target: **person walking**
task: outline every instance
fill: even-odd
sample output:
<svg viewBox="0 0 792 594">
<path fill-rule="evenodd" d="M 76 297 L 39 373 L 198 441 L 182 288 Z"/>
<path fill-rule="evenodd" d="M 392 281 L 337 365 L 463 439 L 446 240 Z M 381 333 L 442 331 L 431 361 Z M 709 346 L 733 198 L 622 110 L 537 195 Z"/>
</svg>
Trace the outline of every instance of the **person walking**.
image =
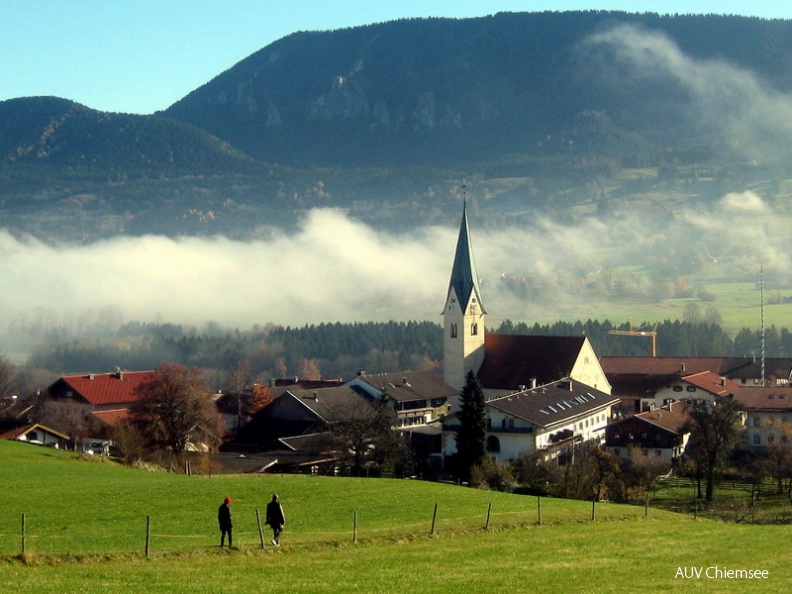
<svg viewBox="0 0 792 594">
<path fill-rule="evenodd" d="M 221 539 L 220 548 L 224 547 L 225 538 L 227 533 L 228 539 L 228 545 L 230 549 L 232 546 L 232 515 L 230 506 L 233 500 L 229 497 L 226 497 L 224 501 L 218 509 L 218 520 L 221 533 Z"/>
<path fill-rule="evenodd" d="M 279 546 L 279 538 L 285 524 L 285 515 L 277 494 L 273 494 L 272 499 L 267 505 L 266 510 L 266 524 L 272 528 L 273 532 L 273 538 L 270 542 L 275 546 Z"/>
</svg>

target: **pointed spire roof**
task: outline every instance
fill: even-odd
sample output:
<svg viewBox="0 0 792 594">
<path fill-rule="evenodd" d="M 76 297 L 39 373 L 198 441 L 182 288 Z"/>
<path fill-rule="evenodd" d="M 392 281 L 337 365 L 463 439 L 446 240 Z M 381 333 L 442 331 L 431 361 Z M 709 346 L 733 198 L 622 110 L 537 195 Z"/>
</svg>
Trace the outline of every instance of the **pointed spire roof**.
<svg viewBox="0 0 792 594">
<path fill-rule="evenodd" d="M 481 302 L 480 293 L 478 286 L 478 281 L 469 233 L 466 205 L 464 202 L 463 212 L 449 286 L 449 292 L 453 289 L 461 308 L 465 308 L 471 297 L 471 293 L 475 295 L 482 313 L 486 313 Z"/>
</svg>

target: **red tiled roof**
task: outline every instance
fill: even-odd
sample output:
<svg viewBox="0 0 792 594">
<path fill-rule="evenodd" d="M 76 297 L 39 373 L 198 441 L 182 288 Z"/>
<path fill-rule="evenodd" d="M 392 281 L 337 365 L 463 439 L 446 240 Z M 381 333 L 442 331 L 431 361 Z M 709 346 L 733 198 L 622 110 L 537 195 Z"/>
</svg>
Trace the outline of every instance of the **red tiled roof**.
<svg viewBox="0 0 792 594">
<path fill-rule="evenodd" d="M 683 402 L 673 402 L 656 409 L 637 414 L 636 417 L 644 420 L 654 425 L 661 427 L 678 434 L 682 431 L 690 418 L 691 406 Z"/>
<path fill-rule="evenodd" d="M 569 376 L 584 344 L 585 337 L 540 336 L 525 335 L 488 334 L 485 338 L 485 357 L 479 373 L 479 379 L 483 387 L 497 389 L 517 389 L 521 385 L 530 386 L 534 379 L 538 385 L 548 384 Z"/>
<path fill-rule="evenodd" d="M 664 375 L 662 376 L 694 374 L 704 371 L 719 372 L 724 365 L 725 358 L 721 357 L 626 357 L 608 356 L 600 358 L 600 363 L 606 376 L 617 375 Z"/>
<path fill-rule="evenodd" d="M 734 393 L 736 401 L 748 410 L 784 411 L 792 408 L 792 387 L 760 387 L 738 386 Z"/>
<path fill-rule="evenodd" d="M 91 414 L 99 419 L 108 425 L 114 427 L 129 417 L 129 409 L 124 408 L 122 409 L 118 409 L 99 411 L 95 411 Z"/>
<path fill-rule="evenodd" d="M 57 381 L 62 382 L 72 390 L 76 396 L 78 395 L 92 405 L 116 404 L 134 403 L 138 398 L 134 391 L 141 384 L 154 378 L 157 371 L 148 371 L 130 372 L 126 371 L 117 373 L 80 375 L 76 376 L 64 376 Z"/>
<path fill-rule="evenodd" d="M 736 381 L 730 380 L 710 371 L 706 371 L 695 374 L 683 376 L 682 380 L 697 387 L 719 396 L 724 396 L 733 394 L 739 385 Z"/>
</svg>

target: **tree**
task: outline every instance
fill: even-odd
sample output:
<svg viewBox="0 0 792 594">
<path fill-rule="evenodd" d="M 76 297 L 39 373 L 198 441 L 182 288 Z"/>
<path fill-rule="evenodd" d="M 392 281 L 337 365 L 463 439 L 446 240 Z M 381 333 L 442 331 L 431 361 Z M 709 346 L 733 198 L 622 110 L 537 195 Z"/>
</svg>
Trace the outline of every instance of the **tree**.
<svg viewBox="0 0 792 594">
<path fill-rule="evenodd" d="M 765 468 L 777 482 L 777 492 L 782 494 L 784 487 L 784 481 L 787 480 L 787 496 L 792 503 L 792 426 L 786 421 L 771 421 L 766 424 L 767 428 L 774 432 L 769 436 L 764 463 Z"/>
<path fill-rule="evenodd" d="M 485 398 L 480 384 L 472 370 L 467 373 L 465 385 L 461 393 L 461 408 L 458 414 L 460 423 L 455 435 L 457 453 L 456 454 L 456 469 L 458 478 L 466 481 L 470 480 L 472 467 L 483 465 L 487 455 L 486 442 L 486 429 Z"/>
<path fill-rule="evenodd" d="M 14 395 L 18 389 L 18 382 L 16 366 L 6 357 L 4 355 L 0 355 L 0 399 L 7 399 Z"/>
<path fill-rule="evenodd" d="M 705 502 L 712 504 L 715 472 L 724 462 L 740 440 L 743 417 L 742 407 L 730 397 L 721 397 L 711 407 L 697 408 L 692 411 L 688 427 L 691 434 L 686 453 L 694 463 L 699 484 L 699 497 L 701 497 L 700 479 L 704 477 L 706 481 Z"/>
<path fill-rule="evenodd" d="M 394 428 L 398 419 L 391 400 L 385 394 L 379 401 L 372 403 L 372 407 L 358 407 L 352 410 L 342 407 L 327 416 L 328 430 L 352 463 L 353 475 L 360 476 L 368 465 L 374 465 L 393 471 L 406 464 L 409 456 L 409 449 L 403 435 Z"/>
<path fill-rule="evenodd" d="M 138 400 L 130 409 L 131 418 L 148 440 L 149 448 L 166 452 L 173 455 L 178 467 L 182 468 L 189 443 L 200 443 L 211 449 L 219 443 L 222 421 L 211 397 L 213 393 L 199 368 L 191 368 L 167 361 L 161 365 L 152 379 L 141 384 L 136 390 Z"/>
</svg>

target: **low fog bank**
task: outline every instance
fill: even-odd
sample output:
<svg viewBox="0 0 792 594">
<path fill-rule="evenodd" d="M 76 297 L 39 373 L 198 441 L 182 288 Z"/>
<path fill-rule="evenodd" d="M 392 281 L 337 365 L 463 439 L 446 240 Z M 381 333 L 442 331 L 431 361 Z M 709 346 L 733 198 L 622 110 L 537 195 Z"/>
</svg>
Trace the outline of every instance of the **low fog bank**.
<svg viewBox="0 0 792 594">
<path fill-rule="evenodd" d="M 297 233 L 248 242 L 217 238 L 124 237 L 89 245 L 49 245 L 0 230 L 0 348 L 11 353 L 30 348 L 29 341 L 97 334 L 110 335 L 128 321 L 172 323 L 204 329 L 210 321 L 214 327 L 248 329 L 257 324 L 302 325 L 326 322 L 431 320 L 440 323 L 458 229 L 458 219 L 445 227 L 420 227 L 405 235 L 376 231 L 336 210 L 312 210 Z M 533 228 L 479 229 L 471 216 L 471 235 L 484 298 L 492 326 L 504 319 L 523 320 L 576 311 L 582 319 L 598 317 L 594 302 L 618 294 L 658 294 L 669 291 L 675 279 L 714 262 L 733 280 L 756 280 L 759 265 L 780 278 L 790 275 L 790 239 L 774 235 L 769 225 L 743 224 L 735 235 L 734 217 L 766 217 L 770 208 L 756 193 L 728 194 L 708 212 L 700 209 L 672 219 L 653 222 L 648 233 L 645 216 L 621 214 L 608 220 L 592 218 L 575 225 L 560 225 L 551 220 L 539 220 Z"/>
</svg>

